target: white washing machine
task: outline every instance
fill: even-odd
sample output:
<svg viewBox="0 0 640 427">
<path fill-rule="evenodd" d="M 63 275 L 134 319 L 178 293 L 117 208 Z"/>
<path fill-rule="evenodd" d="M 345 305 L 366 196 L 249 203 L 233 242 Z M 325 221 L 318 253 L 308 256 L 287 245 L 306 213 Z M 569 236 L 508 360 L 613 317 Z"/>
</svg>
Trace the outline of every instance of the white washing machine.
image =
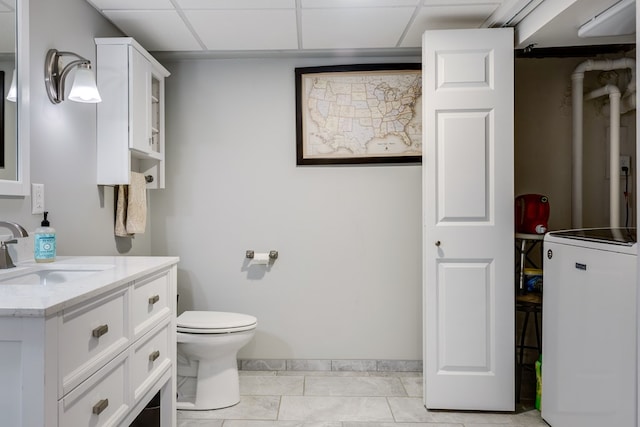
<svg viewBox="0 0 640 427">
<path fill-rule="evenodd" d="M 553 427 L 636 427 L 637 380 L 636 341 L 636 267 L 637 249 L 635 229 L 582 229 L 547 233 L 544 240 L 543 344 L 542 381 L 542 417 Z"/>
</svg>

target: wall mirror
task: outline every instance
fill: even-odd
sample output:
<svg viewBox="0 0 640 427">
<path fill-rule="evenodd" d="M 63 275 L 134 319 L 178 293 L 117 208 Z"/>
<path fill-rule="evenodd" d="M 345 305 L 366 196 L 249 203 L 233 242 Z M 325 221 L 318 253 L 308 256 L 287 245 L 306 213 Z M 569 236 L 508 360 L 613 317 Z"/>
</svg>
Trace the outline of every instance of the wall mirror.
<svg viewBox="0 0 640 427">
<path fill-rule="evenodd" d="M 0 0 L 0 91 L 2 95 L 0 102 L 0 195 L 5 196 L 24 196 L 29 194 L 29 138 L 28 115 L 28 63 L 29 59 L 28 50 L 28 0 Z M 7 98 L 12 86 L 16 88 L 16 96 Z"/>
</svg>

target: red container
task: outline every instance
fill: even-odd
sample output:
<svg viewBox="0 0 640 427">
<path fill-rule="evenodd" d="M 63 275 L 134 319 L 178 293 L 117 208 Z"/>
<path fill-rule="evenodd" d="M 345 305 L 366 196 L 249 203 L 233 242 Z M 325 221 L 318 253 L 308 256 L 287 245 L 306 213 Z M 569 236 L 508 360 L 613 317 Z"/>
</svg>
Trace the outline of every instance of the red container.
<svg viewBox="0 0 640 427">
<path fill-rule="evenodd" d="M 549 201 L 547 196 L 536 194 L 524 194 L 515 198 L 515 227 L 517 233 L 534 234 L 544 234 L 548 228 L 548 222 L 550 211 Z"/>
</svg>

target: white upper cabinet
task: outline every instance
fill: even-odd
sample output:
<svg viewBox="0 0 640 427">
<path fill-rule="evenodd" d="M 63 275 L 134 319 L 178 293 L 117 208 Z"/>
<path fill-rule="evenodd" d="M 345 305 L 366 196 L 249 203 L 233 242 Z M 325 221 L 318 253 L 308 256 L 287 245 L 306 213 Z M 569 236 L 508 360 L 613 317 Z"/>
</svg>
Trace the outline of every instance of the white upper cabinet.
<svg viewBox="0 0 640 427">
<path fill-rule="evenodd" d="M 97 84 L 103 100 L 97 108 L 97 185 L 120 185 L 129 183 L 130 171 L 143 173 L 147 178 L 147 189 L 165 188 L 164 89 L 164 79 L 171 74 L 132 38 L 96 38 L 97 52 L 96 68 Z"/>
</svg>

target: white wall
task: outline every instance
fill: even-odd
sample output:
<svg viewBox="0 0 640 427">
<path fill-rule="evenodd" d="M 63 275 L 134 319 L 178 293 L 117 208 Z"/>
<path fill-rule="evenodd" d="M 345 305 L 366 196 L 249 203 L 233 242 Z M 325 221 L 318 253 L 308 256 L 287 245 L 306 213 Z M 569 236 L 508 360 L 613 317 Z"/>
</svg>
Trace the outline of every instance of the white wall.
<svg viewBox="0 0 640 427">
<path fill-rule="evenodd" d="M 180 254 L 178 284 L 181 310 L 192 309 L 235 311 L 256 315 L 259 323 L 254 341 L 239 354 L 243 358 L 350 359 L 421 359 L 421 167 L 417 165 L 296 167 L 296 144 L 294 67 L 359 62 L 363 59 L 310 59 L 203 60 L 164 63 L 173 74 L 167 81 L 167 188 L 155 197 L 151 206 L 154 225 L 152 248 L 154 254 Z M 269 272 L 260 267 L 245 268 L 245 250 L 261 251 L 278 250 L 280 256 Z M 417 62 L 419 58 L 392 59 L 397 62 Z"/>
<path fill-rule="evenodd" d="M 45 205 L 50 214 L 51 225 L 57 230 L 58 255 L 109 255 L 121 252 L 131 254 L 148 254 L 150 250 L 150 232 L 131 239 L 115 239 L 113 233 L 113 187 L 99 188 L 96 184 L 96 168 L 95 105 L 80 104 L 68 101 L 55 105 L 50 102 L 45 91 L 43 72 L 45 55 L 49 48 L 75 52 L 90 59 L 95 60 L 95 46 L 93 38 L 97 36 L 117 36 L 121 34 L 84 0 L 30 0 L 30 36 L 31 152 L 31 182 L 45 184 Z M 32 215 L 30 198 L 4 198 L 0 199 L 0 219 L 17 221 L 30 231 L 38 226 L 42 215 Z"/>
</svg>

